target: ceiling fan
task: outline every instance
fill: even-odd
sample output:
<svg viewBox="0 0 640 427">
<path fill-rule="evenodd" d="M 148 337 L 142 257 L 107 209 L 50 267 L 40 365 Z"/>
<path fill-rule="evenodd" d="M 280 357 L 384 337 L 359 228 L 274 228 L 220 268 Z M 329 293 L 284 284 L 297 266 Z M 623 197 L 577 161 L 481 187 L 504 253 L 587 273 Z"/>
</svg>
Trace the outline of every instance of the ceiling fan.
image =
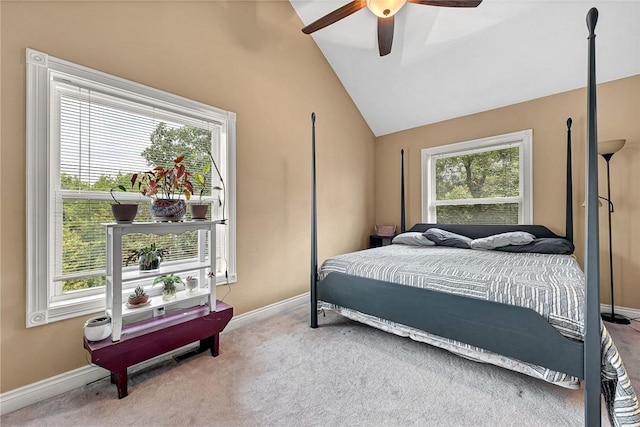
<svg viewBox="0 0 640 427">
<path fill-rule="evenodd" d="M 310 34 L 336 22 L 362 9 L 366 6 L 378 17 L 378 44 L 380 56 L 385 56 L 391 52 L 394 30 L 394 16 L 407 2 L 417 4 L 433 6 L 456 7 L 477 7 L 483 0 L 353 0 L 353 1 L 335 10 L 313 22 L 302 29 L 305 34 Z"/>
</svg>

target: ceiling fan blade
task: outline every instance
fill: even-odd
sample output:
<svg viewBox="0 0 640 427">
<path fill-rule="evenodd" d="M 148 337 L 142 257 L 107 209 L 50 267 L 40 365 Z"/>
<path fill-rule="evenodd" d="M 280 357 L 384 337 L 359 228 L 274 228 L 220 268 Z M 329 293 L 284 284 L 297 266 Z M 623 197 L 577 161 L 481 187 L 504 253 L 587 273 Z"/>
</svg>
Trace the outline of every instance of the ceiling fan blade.
<svg viewBox="0 0 640 427">
<path fill-rule="evenodd" d="M 394 32 L 394 16 L 384 18 L 378 18 L 378 40 L 379 52 L 380 56 L 384 56 L 390 53 L 392 45 Z"/>
<path fill-rule="evenodd" d="M 310 34 L 316 31 L 334 23 L 358 11 L 366 6 L 366 0 L 355 0 L 335 10 L 313 22 L 302 29 L 302 32 L 306 34 Z"/>
<path fill-rule="evenodd" d="M 407 0 L 407 2 L 411 3 L 431 6 L 452 7 L 477 7 L 483 0 Z"/>
</svg>

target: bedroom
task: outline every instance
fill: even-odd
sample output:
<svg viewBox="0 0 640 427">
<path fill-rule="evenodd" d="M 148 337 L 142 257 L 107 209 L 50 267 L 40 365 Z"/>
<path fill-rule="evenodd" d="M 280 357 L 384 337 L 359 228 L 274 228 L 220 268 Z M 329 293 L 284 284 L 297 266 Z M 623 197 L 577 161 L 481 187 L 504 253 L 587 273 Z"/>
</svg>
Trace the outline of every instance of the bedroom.
<svg viewBox="0 0 640 427">
<path fill-rule="evenodd" d="M 584 179 L 583 148 L 578 142 L 585 139 L 584 88 L 380 137 L 374 135 L 312 39 L 300 33 L 301 22 L 289 2 L 186 2 L 179 4 L 114 3 L 2 2 L 0 9 L 2 24 L 2 154 L 1 183 L 4 196 L 1 235 L 2 394 L 86 365 L 86 356 L 81 347 L 81 326 L 87 316 L 27 329 L 24 323 L 25 291 L 24 196 L 17 199 L 8 212 L 7 196 L 24 192 L 24 184 L 14 177 L 25 177 L 24 146 L 24 48 L 31 47 L 58 57 L 238 113 L 237 179 L 238 280 L 227 300 L 239 315 L 307 292 L 309 185 L 309 111 L 315 111 L 319 118 L 319 136 L 320 224 L 320 237 L 320 258 L 364 248 L 374 224 L 398 224 L 397 159 L 400 148 L 408 149 L 408 224 L 420 222 L 420 157 L 414 153 L 421 148 L 531 128 L 535 133 L 535 140 L 534 165 L 534 220 L 559 232 L 564 228 L 563 193 L 555 190 L 558 182 L 563 180 L 564 156 L 555 141 L 562 145 L 566 116 L 574 118 L 574 166 L 576 183 Z M 603 84 L 599 88 L 599 133 L 604 139 L 627 138 L 626 154 L 615 157 L 612 178 L 616 208 L 614 228 L 616 243 L 617 305 L 640 311 L 639 263 L 640 209 L 633 195 L 640 193 L 639 160 L 640 74 Z M 581 258 L 584 215 L 576 208 L 576 255 Z M 577 184 L 574 202 L 578 205 L 584 197 L 584 189 Z M 602 303 L 607 304 L 606 271 L 603 271 Z M 46 364 L 40 357 L 47 352 Z M 606 233 L 604 220 L 600 233 Z"/>
</svg>

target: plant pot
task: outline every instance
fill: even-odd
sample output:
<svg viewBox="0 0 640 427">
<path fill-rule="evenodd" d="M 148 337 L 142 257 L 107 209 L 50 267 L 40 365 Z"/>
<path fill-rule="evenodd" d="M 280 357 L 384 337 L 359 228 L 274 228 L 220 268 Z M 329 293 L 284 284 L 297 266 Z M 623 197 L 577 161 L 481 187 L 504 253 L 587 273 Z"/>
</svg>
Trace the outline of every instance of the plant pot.
<svg viewBox="0 0 640 427">
<path fill-rule="evenodd" d="M 206 220 L 206 216 L 208 211 L 209 205 L 205 204 L 191 204 L 190 207 L 192 220 Z"/>
<path fill-rule="evenodd" d="M 84 327 L 84 334 L 88 341 L 100 341 L 106 338 L 110 335 L 112 331 L 111 318 L 108 316 L 100 316 L 89 319 L 85 322 Z"/>
<path fill-rule="evenodd" d="M 114 218 L 117 223 L 132 223 L 136 216 L 138 208 L 138 204 L 112 204 L 111 207 Z"/>
<path fill-rule="evenodd" d="M 180 199 L 153 199 L 151 205 L 151 213 L 152 219 L 159 222 L 178 221 L 182 221 L 186 213 L 186 203 Z"/>
<path fill-rule="evenodd" d="M 136 306 L 143 305 L 147 303 L 149 299 L 149 295 L 141 295 L 134 298 L 128 298 L 128 304 L 131 306 Z"/>
<path fill-rule="evenodd" d="M 153 271 L 158 270 L 160 266 L 161 258 L 154 254 L 141 254 L 138 259 L 139 267 L 139 271 Z"/>
<path fill-rule="evenodd" d="M 198 280 L 197 278 L 193 278 L 189 280 L 185 280 L 185 289 L 190 293 L 192 293 L 197 290 L 198 286 Z"/>
<path fill-rule="evenodd" d="M 176 293 L 177 291 L 175 287 L 171 289 L 163 289 L 162 294 L 163 300 L 171 300 L 176 298 Z"/>
</svg>

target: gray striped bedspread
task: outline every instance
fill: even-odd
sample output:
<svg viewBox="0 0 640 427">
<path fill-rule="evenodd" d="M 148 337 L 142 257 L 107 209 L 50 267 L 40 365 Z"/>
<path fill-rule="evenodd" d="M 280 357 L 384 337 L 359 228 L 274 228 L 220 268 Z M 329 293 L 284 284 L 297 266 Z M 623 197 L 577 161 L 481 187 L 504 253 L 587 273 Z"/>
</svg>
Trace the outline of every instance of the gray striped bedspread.
<svg viewBox="0 0 640 427">
<path fill-rule="evenodd" d="M 435 290 L 463 296 L 525 307 L 535 310 L 564 336 L 581 340 L 584 336 L 584 275 L 574 256 L 485 251 L 440 247 L 422 247 L 393 244 L 388 246 L 340 255 L 325 261 L 320 270 L 320 280 L 330 273 L 335 272 Z M 578 378 L 527 363 L 503 357 L 476 347 L 430 334 L 330 304 L 323 304 L 322 308 L 333 309 L 351 318 L 391 332 L 436 345 L 463 356 L 511 369 L 561 385 L 575 388 L 579 382 Z M 601 323 L 602 365 L 602 388 L 612 425 L 640 425 L 640 406 L 617 350 L 606 328 Z"/>
</svg>

